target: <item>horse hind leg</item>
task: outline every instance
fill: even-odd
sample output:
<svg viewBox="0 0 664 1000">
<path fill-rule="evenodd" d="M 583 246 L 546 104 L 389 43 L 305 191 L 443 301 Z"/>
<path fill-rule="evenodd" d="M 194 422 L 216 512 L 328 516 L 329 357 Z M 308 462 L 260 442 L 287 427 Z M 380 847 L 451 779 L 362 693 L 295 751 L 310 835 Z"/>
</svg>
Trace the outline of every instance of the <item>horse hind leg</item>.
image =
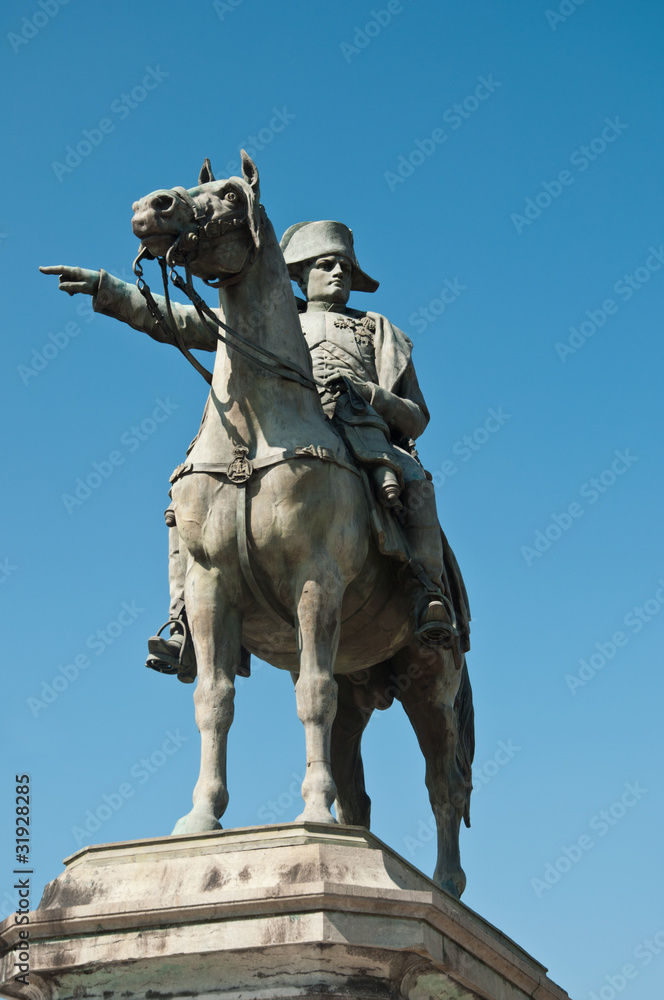
<svg viewBox="0 0 664 1000">
<path fill-rule="evenodd" d="M 332 774 L 338 792 L 335 806 L 338 822 L 343 824 L 370 827 L 371 800 L 366 792 L 361 754 L 361 739 L 373 711 L 369 705 L 363 689 L 346 676 L 337 676 L 338 692 L 338 705 L 331 736 L 331 754 Z"/>
<path fill-rule="evenodd" d="M 239 613 L 222 597 L 218 572 L 194 564 L 187 575 L 186 600 L 198 667 L 198 679 L 194 697 L 196 721 L 201 737 L 201 758 L 199 775 L 193 794 L 193 809 L 177 822 L 172 834 L 192 834 L 222 829 L 219 820 L 228 805 L 227 775 L 226 771 L 227 739 L 234 712 L 234 680 L 241 663 L 241 621 Z"/>
<path fill-rule="evenodd" d="M 438 856 L 433 881 L 458 899 L 464 891 L 466 878 L 460 863 L 459 832 L 462 818 L 469 826 L 469 802 L 471 786 L 471 767 L 474 748 L 472 694 L 465 663 L 456 671 L 452 651 L 430 650 L 422 655 L 411 650 L 411 664 L 407 674 L 410 683 L 405 685 L 400 696 L 405 710 L 414 729 L 426 763 L 426 783 L 437 827 Z"/>
</svg>

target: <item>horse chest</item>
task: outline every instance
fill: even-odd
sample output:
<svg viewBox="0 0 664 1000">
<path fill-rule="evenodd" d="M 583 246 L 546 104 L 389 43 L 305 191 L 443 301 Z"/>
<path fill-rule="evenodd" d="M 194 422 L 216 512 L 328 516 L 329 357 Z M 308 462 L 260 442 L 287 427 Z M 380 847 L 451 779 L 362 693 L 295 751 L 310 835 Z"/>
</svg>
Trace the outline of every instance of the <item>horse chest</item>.
<svg viewBox="0 0 664 1000">
<path fill-rule="evenodd" d="M 219 476 L 202 473 L 195 473 L 184 476 L 173 485 L 172 494 L 173 506 L 179 533 L 187 548 L 197 558 L 217 560 L 221 557 L 228 557 L 236 547 L 236 526 L 238 487 Z"/>
</svg>

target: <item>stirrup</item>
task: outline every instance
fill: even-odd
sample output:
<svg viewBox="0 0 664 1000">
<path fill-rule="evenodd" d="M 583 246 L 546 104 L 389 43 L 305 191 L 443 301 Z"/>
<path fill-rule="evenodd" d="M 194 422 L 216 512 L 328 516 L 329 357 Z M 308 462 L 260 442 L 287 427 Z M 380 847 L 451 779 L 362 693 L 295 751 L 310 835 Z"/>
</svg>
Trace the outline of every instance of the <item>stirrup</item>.
<svg viewBox="0 0 664 1000">
<path fill-rule="evenodd" d="M 146 660 L 145 666 L 168 675 L 176 674 L 182 683 L 191 683 L 195 680 L 197 672 L 196 663 L 189 632 L 183 617 L 168 620 L 148 642 L 149 655 Z M 162 638 L 161 633 L 169 626 L 175 624 L 182 630 L 168 639 Z"/>
<path fill-rule="evenodd" d="M 428 645 L 446 648 L 451 648 L 458 638 L 458 630 L 449 620 L 449 602 L 441 595 L 431 595 L 429 602 L 414 633 L 419 640 Z"/>
</svg>

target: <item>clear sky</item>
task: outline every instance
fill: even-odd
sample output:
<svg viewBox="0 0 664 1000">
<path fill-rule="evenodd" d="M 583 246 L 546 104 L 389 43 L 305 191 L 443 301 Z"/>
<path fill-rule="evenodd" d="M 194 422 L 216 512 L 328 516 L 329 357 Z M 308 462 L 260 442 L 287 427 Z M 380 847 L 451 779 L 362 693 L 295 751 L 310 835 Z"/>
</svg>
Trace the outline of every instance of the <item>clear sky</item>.
<svg viewBox="0 0 664 1000">
<path fill-rule="evenodd" d="M 360 265 L 382 283 L 375 295 L 355 293 L 350 305 L 381 311 L 413 338 L 418 375 L 433 417 L 419 449 L 436 482 L 439 513 L 466 577 L 473 613 L 470 671 L 475 693 L 477 744 L 471 830 L 461 832 L 467 903 L 534 955 L 573 998 L 610 997 L 626 965 L 623 1000 L 652 1000 L 664 978 L 664 914 L 662 906 L 662 641 L 664 637 L 664 547 L 662 543 L 662 330 L 664 306 L 664 200 L 662 194 L 662 6 L 655 0 L 509 0 L 395 0 L 370 4 L 242 0 L 157 3 L 12 0 L 2 6 L 3 176 L 0 222 L 5 328 L 2 390 L 5 434 L 1 587 L 4 661 L 0 910 L 11 911 L 13 775 L 30 772 L 33 791 L 33 859 L 39 887 L 61 872 L 61 860 L 83 844 L 166 834 L 187 809 L 199 762 L 190 688 L 143 669 L 146 639 L 166 617 L 167 480 L 199 425 L 206 386 L 180 356 L 61 293 L 37 265 L 62 263 L 107 269 L 128 279 L 137 243 L 130 230 L 131 202 L 155 188 L 194 184 L 205 155 L 219 176 L 237 170 L 238 148 L 250 149 L 260 172 L 263 203 L 279 234 L 301 219 L 341 219 L 354 229 Z M 305 744 L 289 677 L 254 660 L 253 677 L 240 683 L 230 745 L 230 797 L 226 827 L 295 818 Z M 429 875 L 435 866 L 422 757 L 399 705 L 374 717 L 364 739 L 375 833 Z M 82 503 L 69 508 L 62 499 L 118 449 L 124 460 Z M 132 792 L 97 831 L 80 831 L 123 783 Z"/>
</svg>

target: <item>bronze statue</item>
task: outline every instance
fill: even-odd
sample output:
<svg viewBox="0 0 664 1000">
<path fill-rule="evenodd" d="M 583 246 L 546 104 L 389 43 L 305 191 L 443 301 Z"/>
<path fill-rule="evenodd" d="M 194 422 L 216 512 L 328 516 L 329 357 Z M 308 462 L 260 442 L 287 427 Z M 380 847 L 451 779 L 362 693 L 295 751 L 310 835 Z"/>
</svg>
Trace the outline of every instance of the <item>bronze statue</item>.
<svg viewBox="0 0 664 1000">
<path fill-rule="evenodd" d="M 339 822 L 368 825 L 369 811 L 360 755 L 360 738 L 373 709 L 387 707 L 396 691 L 413 725 L 426 760 L 426 781 L 438 828 L 437 884 L 458 896 L 466 884 L 457 849 L 460 820 L 468 822 L 473 744 L 472 699 L 465 662 L 469 617 L 461 575 L 437 524 L 426 477 L 414 454 L 412 442 L 429 418 L 410 362 L 410 342 L 380 315 L 345 308 L 352 284 L 373 281 L 359 269 L 348 230 L 339 223 L 300 224 L 284 236 L 285 257 L 310 300 L 300 318 L 284 256 L 259 199 L 258 172 L 245 154 L 242 177 L 215 181 L 207 160 L 196 188 L 155 191 L 135 204 L 134 231 L 142 241 L 137 267 L 141 292 L 100 272 L 54 266 L 64 291 L 93 293 L 96 310 L 112 315 L 189 355 L 192 348 L 215 350 L 215 364 L 201 428 L 183 463 L 172 475 L 172 515 L 177 526 L 188 625 L 192 635 L 198 679 L 194 697 L 202 751 L 193 809 L 175 825 L 175 833 L 216 830 L 227 803 L 226 740 L 233 713 L 234 679 L 246 666 L 246 650 L 296 675 L 297 712 L 305 727 L 307 758 L 301 821 L 334 823 L 330 808 L 335 798 Z M 151 294 L 142 278 L 141 258 L 155 256 L 194 305 L 185 306 Z M 210 310 L 193 289 L 191 274 L 219 287 L 220 310 Z M 413 612 L 413 590 L 420 604 Z"/>
<path fill-rule="evenodd" d="M 434 646 L 450 639 L 453 612 L 440 585 L 445 574 L 442 537 L 438 522 L 434 492 L 416 455 L 414 441 L 425 428 L 430 418 L 412 365 L 410 341 L 383 316 L 346 307 L 351 290 L 374 292 L 379 284 L 362 271 L 356 259 L 352 232 L 341 222 L 325 221 L 296 224 L 285 233 L 280 243 L 292 278 L 297 281 L 307 301 L 298 300 L 302 329 L 312 355 L 313 369 L 326 415 L 331 418 L 356 462 L 368 469 L 378 500 L 385 506 L 404 513 L 399 522 L 405 531 L 411 558 L 408 584 L 415 606 L 417 638 Z M 164 673 L 176 673 L 181 681 L 193 682 L 196 670 L 192 644 L 189 640 L 184 599 L 184 577 L 174 513 L 171 507 L 165 512 L 169 530 L 169 577 L 171 601 L 169 620 L 149 642 L 147 666 Z M 168 625 L 172 631 L 169 639 L 160 635 Z M 248 663 L 240 671 L 248 674 Z"/>
</svg>

